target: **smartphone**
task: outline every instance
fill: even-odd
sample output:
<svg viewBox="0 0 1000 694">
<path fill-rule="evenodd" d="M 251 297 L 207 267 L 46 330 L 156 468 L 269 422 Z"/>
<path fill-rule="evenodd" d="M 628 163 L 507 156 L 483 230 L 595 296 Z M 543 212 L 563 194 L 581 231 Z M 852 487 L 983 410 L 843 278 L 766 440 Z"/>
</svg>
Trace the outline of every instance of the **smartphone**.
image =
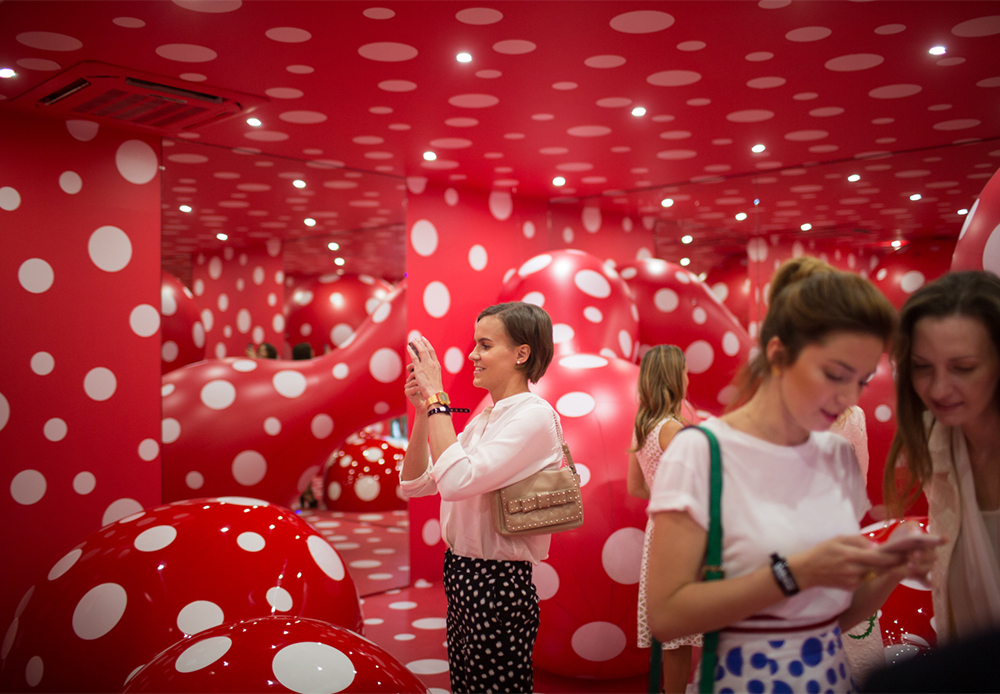
<svg viewBox="0 0 1000 694">
<path fill-rule="evenodd" d="M 907 553 L 919 549 L 924 549 L 938 546 L 943 543 L 940 535 L 922 533 L 905 533 L 898 536 L 892 535 L 889 539 L 878 546 L 879 551 Z"/>
<path fill-rule="evenodd" d="M 413 350 L 413 353 L 418 361 L 420 361 L 419 353 L 414 343 L 412 341 L 408 343 L 410 348 Z"/>
</svg>

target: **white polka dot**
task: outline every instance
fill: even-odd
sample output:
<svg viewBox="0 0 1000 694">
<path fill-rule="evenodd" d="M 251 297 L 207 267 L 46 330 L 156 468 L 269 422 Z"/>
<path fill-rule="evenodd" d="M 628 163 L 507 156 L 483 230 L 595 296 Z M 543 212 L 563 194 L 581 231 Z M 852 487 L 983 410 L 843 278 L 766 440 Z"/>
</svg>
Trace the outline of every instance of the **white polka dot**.
<svg viewBox="0 0 1000 694">
<path fill-rule="evenodd" d="M 200 391 L 200 398 L 204 405 L 214 410 L 222 410 L 231 406 L 235 400 L 236 396 L 236 390 L 234 385 L 228 381 L 222 380 L 214 380 L 205 384 Z"/>
<path fill-rule="evenodd" d="M 912 270 L 905 273 L 900 280 L 900 287 L 904 292 L 908 294 L 912 293 L 924 285 L 925 279 L 924 275 L 920 271 Z"/>
<path fill-rule="evenodd" d="M 339 380 L 345 379 L 349 374 L 349 368 L 347 364 L 343 363 L 338 363 L 333 367 L 332 371 L 332 375 Z"/>
<path fill-rule="evenodd" d="M 659 311 L 664 312 L 673 312 L 679 305 L 679 297 L 675 291 L 667 288 L 660 288 L 654 295 L 654 304 Z"/>
<path fill-rule="evenodd" d="M 251 330 L 252 318 L 248 309 L 244 308 L 237 313 L 236 324 L 237 329 L 240 333 L 245 334 Z M 220 295 L 220 301 L 221 303 L 222 296 L 226 295 Z M 224 310 L 220 304 L 220 310 Z M 256 340 L 255 341 L 260 342 L 260 340 Z"/>
<path fill-rule="evenodd" d="M 874 411 L 875 418 L 881 422 L 889 422 L 892 418 L 892 409 L 888 406 L 883 404 L 877 406 Z"/>
<path fill-rule="evenodd" d="M 167 340 L 161 345 L 161 356 L 162 360 L 168 363 L 174 362 L 179 357 L 179 347 L 175 341 Z"/>
<path fill-rule="evenodd" d="M 597 355 L 581 354 L 564 356 L 558 360 L 559 365 L 566 368 L 579 369 L 601 368 L 609 364 L 608 359 Z"/>
<path fill-rule="evenodd" d="M 578 272 L 574 275 L 574 283 L 583 293 L 596 298 L 607 298 L 611 293 L 611 286 L 607 279 L 601 274 L 593 270 L 586 269 Z"/>
<path fill-rule="evenodd" d="M 74 549 L 60 559 L 50 570 L 47 576 L 48 581 L 55 580 L 65 574 L 69 569 L 73 567 L 82 555 L 82 549 Z"/>
<path fill-rule="evenodd" d="M 273 386 L 278 393 L 283 396 L 290 399 L 298 398 L 305 392 L 307 385 L 307 381 L 305 377 L 301 372 L 293 370 L 285 370 L 277 372 L 273 377 L 272 382 Z"/>
<path fill-rule="evenodd" d="M 198 600 L 187 604 L 178 613 L 176 622 L 178 627 L 185 635 L 190 636 L 205 630 L 223 624 L 225 619 L 223 610 L 216 604 L 210 601 Z"/>
<path fill-rule="evenodd" d="M 571 643 L 574 653 L 588 661 L 601 662 L 613 659 L 624 650 L 627 642 L 626 635 L 617 625 L 608 622 L 594 621 L 580 627 L 572 634 Z"/>
<path fill-rule="evenodd" d="M 473 270 L 480 271 L 487 267 L 488 257 L 486 249 L 481 245 L 477 245 L 472 246 L 469 252 L 468 258 L 470 266 Z"/>
<path fill-rule="evenodd" d="M 263 500 L 249 497 L 237 496 L 224 496 L 216 498 L 218 502 L 244 506 L 256 507 L 258 506 L 265 507 L 270 506 L 268 502 Z"/>
<path fill-rule="evenodd" d="M 633 345 L 633 340 L 631 334 L 626 330 L 621 330 L 619 333 L 619 347 L 623 356 L 626 358 L 630 358 L 632 353 Z"/>
<path fill-rule="evenodd" d="M 95 122 L 83 120 L 68 120 L 66 123 L 67 130 L 73 138 L 79 141 L 89 141 L 95 138 L 99 131 L 99 124 Z"/>
<path fill-rule="evenodd" d="M 399 601 L 397 602 L 389 603 L 388 608 L 395 610 L 409 610 L 414 609 L 419 605 L 415 602 L 411 601 Z"/>
<path fill-rule="evenodd" d="M 118 227 L 107 225 L 99 228 L 92 233 L 88 241 L 88 253 L 95 266 L 107 272 L 117 272 L 126 267 L 132 258 L 132 244 L 127 234 Z"/>
<path fill-rule="evenodd" d="M 339 323 L 332 328 L 330 334 L 331 340 L 335 346 L 342 347 L 350 340 L 354 333 L 353 327 L 346 323 Z"/>
<path fill-rule="evenodd" d="M 43 435 L 47 440 L 55 442 L 60 441 L 66 436 L 68 429 L 66 422 L 59 418 L 52 418 L 45 422 L 43 426 Z"/>
<path fill-rule="evenodd" d="M 549 266 L 553 260 L 552 256 L 548 254 L 543 254 L 534 257 L 525 262 L 517 271 L 518 276 L 524 277 L 537 272 Z"/>
<path fill-rule="evenodd" d="M 408 670 L 417 675 L 424 675 L 441 674 L 449 671 L 448 661 L 439 659 L 421 659 L 419 660 L 411 661 L 405 664 Z"/>
<path fill-rule="evenodd" d="M 174 666 L 179 673 L 188 673 L 200 670 L 212 664 L 224 656 L 230 649 L 232 645 L 232 640 L 225 636 L 218 636 L 198 641 L 186 649 L 177 657 Z"/>
<path fill-rule="evenodd" d="M 536 230 L 535 225 L 530 221 L 526 221 L 522 226 L 522 232 L 525 238 L 531 239 L 535 236 Z"/>
<path fill-rule="evenodd" d="M 330 436 L 334 428 L 334 421 L 329 415 L 321 413 L 312 418 L 311 425 L 311 433 L 318 439 L 324 439 Z"/>
<path fill-rule="evenodd" d="M 307 540 L 307 544 L 310 554 L 317 565 L 327 576 L 337 581 L 343 580 L 345 573 L 345 568 L 337 552 L 321 537 L 317 535 L 310 535 Z"/>
<path fill-rule="evenodd" d="M 698 306 L 692 312 L 692 319 L 695 323 L 699 325 L 703 325 L 707 320 L 707 314 L 703 307 Z"/>
<path fill-rule="evenodd" d="M 128 140 L 120 145 L 116 152 L 116 166 L 121 176 L 131 183 L 138 185 L 147 183 L 155 178 L 158 172 L 159 162 L 156 154 L 151 146 L 141 140 Z"/>
<path fill-rule="evenodd" d="M 59 178 L 59 186 L 65 193 L 73 195 L 74 194 L 79 193 L 82 188 L 82 179 L 76 172 L 70 171 L 64 171 Z"/>
<path fill-rule="evenodd" d="M 200 489 L 204 484 L 204 477 L 200 472 L 194 471 L 190 471 L 185 476 L 185 483 L 187 487 L 193 490 Z"/>
<path fill-rule="evenodd" d="M 329 484 L 327 490 L 327 495 L 329 499 L 336 501 L 341 497 L 342 491 L 342 487 L 338 482 L 334 481 Z"/>
<path fill-rule="evenodd" d="M 705 372 L 711 367 L 714 360 L 714 352 L 710 344 L 703 340 L 696 340 L 689 345 L 685 352 L 688 369 L 691 374 L 700 374 Z"/>
<path fill-rule="evenodd" d="M 421 536 L 424 543 L 429 546 L 437 545 L 441 540 L 441 527 L 438 519 L 433 518 L 426 521 L 421 531 Z"/>
<path fill-rule="evenodd" d="M 259 533 L 247 531 L 240 534 L 237 538 L 237 543 L 240 548 L 249 552 L 260 552 L 266 545 L 264 538 Z"/>
<path fill-rule="evenodd" d="M 7 211 L 13 211 L 19 208 L 21 201 L 20 193 L 14 188 L 8 186 L 0 187 L 0 209 Z"/>
<path fill-rule="evenodd" d="M 165 444 L 174 443 L 179 437 L 181 430 L 180 424 L 178 420 L 174 418 L 164 418 L 161 423 L 161 441 Z"/>
<path fill-rule="evenodd" d="M 575 335 L 575 333 L 572 327 L 563 323 L 558 323 L 553 326 L 553 344 L 560 344 L 572 340 Z"/>
<path fill-rule="evenodd" d="M 267 463 L 265 458 L 258 452 L 251 450 L 247 450 L 241 452 L 235 457 L 231 466 L 233 477 L 239 484 L 246 486 L 251 486 L 256 484 L 263 479 L 267 471 Z"/>
<path fill-rule="evenodd" d="M 269 605 L 279 612 L 287 612 L 293 607 L 294 603 L 291 595 L 286 589 L 276 586 L 271 588 L 266 592 L 265 597 Z"/>
<path fill-rule="evenodd" d="M 83 640 L 95 640 L 110 632 L 119 622 L 125 611 L 128 600 L 127 593 L 123 587 L 114 583 L 103 583 L 89 590 L 77 603 L 72 616 L 72 627 L 75 634 Z"/>
<path fill-rule="evenodd" d="M 723 336 L 722 343 L 723 352 L 728 356 L 735 356 L 738 352 L 740 348 L 740 342 L 738 337 L 733 331 L 726 331 Z"/>
<path fill-rule="evenodd" d="M 510 192 L 504 191 L 492 191 L 488 199 L 488 205 L 491 215 L 496 219 L 500 221 L 504 221 L 510 217 L 513 211 L 513 200 Z"/>
<path fill-rule="evenodd" d="M 142 532 L 135 538 L 134 545 L 137 550 L 145 552 L 151 552 L 160 550 L 170 545 L 177 538 L 177 530 L 173 526 L 165 525 L 150 528 Z"/>
<path fill-rule="evenodd" d="M 607 575 L 614 581 L 621 584 L 629 585 L 638 584 L 644 541 L 644 531 L 634 527 L 626 527 L 613 532 L 604 542 L 601 557 L 602 565 Z"/>
<path fill-rule="evenodd" d="M 73 480 L 73 488 L 75 492 L 81 495 L 85 495 L 90 493 L 96 488 L 96 477 L 90 472 L 85 471 L 77 474 Z"/>
<path fill-rule="evenodd" d="M 433 281 L 427 285 L 424 291 L 423 300 L 424 308 L 429 315 L 435 318 L 440 318 L 447 314 L 450 307 L 450 293 L 447 287 L 442 283 L 438 281 Z"/>
<path fill-rule="evenodd" d="M 25 261 L 19 266 L 18 275 L 19 284 L 27 291 L 35 294 L 45 293 L 51 287 L 54 281 L 54 272 L 52 266 L 47 262 L 38 258 L 32 258 Z"/>
<path fill-rule="evenodd" d="M 0 430 L 3 430 L 9 420 L 10 414 L 10 409 L 9 402 L 3 394 L 0 394 Z"/>
<path fill-rule="evenodd" d="M 464 364 L 465 357 L 461 351 L 455 347 L 451 347 L 445 352 L 443 364 L 446 370 L 450 373 L 455 374 L 460 372 Z"/>
<path fill-rule="evenodd" d="M 598 323 L 602 322 L 603 318 L 603 314 L 597 307 L 589 306 L 584 309 L 583 313 L 585 318 L 589 321 L 594 323 Z"/>
<path fill-rule="evenodd" d="M 401 358 L 397 352 L 393 349 L 387 348 L 381 348 L 372 355 L 369 361 L 369 371 L 374 379 L 382 383 L 391 383 L 399 378 L 403 372 L 403 363 Z"/>
<path fill-rule="evenodd" d="M 138 454 L 141 459 L 147 461 L 151 461 L 159 455 L 159 444 L 155 439 L 147 438 L 140 442 L 138 449 Z"/>
<path fill-rule="evenodd" d="M 366 310 L 371 316 L 373 323 L 377 324 L 382 323 L 391 315 L 392 309 L 392 305 L 387 301 L 383 301 L 375 297 L 371 297 L 366 304 Z M 368 304 L 373 304 L 373 310 L 369 310 Z"/>
<path fill-rule="evenodd" d="M 432 255 L 436 250 L 438 243 L 438 233 L 434 225 L 428 220 L 423 219 L 416 221 L 411 229 L 411 244 L 414 250 L 418 255 L 426 257 Z"/>
<path fill-rule="evenodd" d="M 371 501 L 378 497 L 381 489 L 381 485 L 376 477 L 369 475 L 362 475 L 355 481 L 354 490 L 358 498 L 364 501 Z"/>
<path fill-rule="evenodd" d="M 565 394 L 559 398 L 556 404 L 556 409 L 561 415 L 569 417 L 580 417 L 585 416 L 593 411 L 596 406 L 596 401 L 590 394 L 577 391 Z"/>
<path fill-rule="evenodd" d="M 272 660 L 271 667 L 276 679 L 285 687 L 294 692 L 301 694 L 332 694 L 348 688 L 355 679 L 356 669 L 349 657 L 334 647 L 318 642 L 300 642 L 286 646 L 277 652 Z"/>
<path fill-rule="evenodd" d="M 18 503 L 24 505 L 34 504 L 42 498 L 46 492 L 47 484 L 44 475 L 36 470 L 29 469 L 21 471 L 12 478 L 10 485 L 10 492 L 13 499 Z"/>
<path fill-rule="evenodd" d="M 148 337 L 157 333 L 160 326 L 160 315 L 159 311 L 149 304 L 142 304 L 135 307 L 130 314 L 130 326 L 133 331 L 141 337 Z"/>
</svg>

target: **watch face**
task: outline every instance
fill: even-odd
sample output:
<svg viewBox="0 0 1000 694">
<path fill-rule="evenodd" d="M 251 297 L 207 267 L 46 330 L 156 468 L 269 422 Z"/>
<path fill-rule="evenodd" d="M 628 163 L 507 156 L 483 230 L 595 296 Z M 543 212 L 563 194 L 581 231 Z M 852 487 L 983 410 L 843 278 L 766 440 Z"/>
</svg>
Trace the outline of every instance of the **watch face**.
<svg viewBox="0 0 1000 694">
<path fill-rule="evenodd" d="M 439 392 L 437 396 L 438 401 L 445 405 L 450 405 L 450 399 L 446 392 Z"/>
</svg>

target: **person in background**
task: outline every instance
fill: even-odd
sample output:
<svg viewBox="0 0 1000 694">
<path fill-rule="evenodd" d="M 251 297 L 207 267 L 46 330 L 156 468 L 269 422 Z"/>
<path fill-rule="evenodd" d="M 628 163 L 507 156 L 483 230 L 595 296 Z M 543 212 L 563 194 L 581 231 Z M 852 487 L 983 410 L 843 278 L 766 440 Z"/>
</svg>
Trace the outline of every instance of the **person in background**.
<svg viewBox="0 0 1000 694">
<path fill-rule="evenodd" d="M 452 692 L 533 692 L 532 651 L 539 625 L 538 597 L 532 580 L 533 566 L 548 557 L 551 535 L 501 536 L 493 527 L 490 493 L 545 469 L 558 469 L 563 457 L 558 416 L 550 404 L 528 389 L 543 376 L 554 354 L 551 319 L 543 309 L 523 301 L 490 306 L 478 315 L 472 354 L 474 385 L 489 391 L 493 404 L 470 421 L 458 435 L 451 420 L 448 395 L 442 391 L 441 366 L 431 343 L 422 337 L 410 342 L 405 393 L 416 413 L 400 476 L 402 492 L 408 497 L 441 494 L 441 534 L 448 547 L 445 555 L 444 584 L 448 607 L 446 622 L 449 666 Z"/>
<path fill-rule="evenodd" d="M 735 410 L 700 423 L 718 439 L 722 462 L 722 580 L 701 581 L 707 545 L 709 470 L 709 446 L 705 434 L 692 428 L 678 433 L 664 454 L 650 493 L 649 509 L 654 525 L 650 551 L 647 597 L 651 632 L 663 642 L 690 634 L 719 631 L 717 691 L 850 691 L 854 689 L 840 634 L 874 613 L 902 578 L 925 576 L 933 561 L 933 550 L 883 551 L 859 534 L 859 521 L 870 506 L 856 456 L 846 440 L 827 431 L 845 409 L 854 406 L 894 333 L 897 312 L 866 278 L 836 270 L 820 260 L 805 256 L 785 262 L 772 277 L 768 311 L 759 333 L 759 350 L 743 372 Z"/>
<path fill-rule="evenodd" d="M 628 460 L 627 484 L 630 495 L 645 500 L 649 500 L 649 487 L 652 483 L 663 452 L 673 438 L 684 426 L 680 415 L 688 384 L 688 375 L 684 353 L 675 345 L 658 345 L 648 350 L 641 359 L 637 393 L 639 406 L 635 420 Z M 691 672 L 692 646 L 701 646 L 701 635 L 690 635 L 662 644 L 662 682 L 665 693 L 684 692 Z M 651 518 L 646 526 L 640 572 L 638 612 L 638 648 L 651 648 L 652 641 L 647 619 L 647 574 L 652 525 Z"/>
<path fill-rule="evenodd" d="M 278 359 L 278 354 L 276 348 L 270 343 L 264 342 L 259 345 L 257 352 L 257 357 L 264 359 Z"/>
<path fill-rule="evenodd" d="M 292 352 L 292 360 L 306 360 L 314 358 L 314 352 L 310 343 L 306 342 L 300 342 L 293 347 Z"/>
<path fill-rule="evenodd" d="M 966 271 L 950 273 L 917 290 L 902 307 L 894 357 L 897 374 L 897 429 L 886 464 L 884 485 L 887 505 L 898 514 L 923 490 L 928 498 L 929 529 L 948 538 L 931 573 L 932 600 L 939 643 L 968 639 L 984 632 L 1000 630 L 1000 378 L 1000 278 L 989 272 Z M 907 468 L 912 485 L 902 493 L 897 487 L 896 466 Z"/>
</svg>

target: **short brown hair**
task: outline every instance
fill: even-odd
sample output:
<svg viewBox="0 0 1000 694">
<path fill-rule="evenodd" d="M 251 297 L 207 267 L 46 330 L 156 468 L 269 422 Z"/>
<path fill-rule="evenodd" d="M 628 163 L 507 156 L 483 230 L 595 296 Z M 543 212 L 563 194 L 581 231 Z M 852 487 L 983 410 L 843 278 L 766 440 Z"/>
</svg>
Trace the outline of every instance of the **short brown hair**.
<svg viewBox="0 0 1000 694">
<path fill-rule="evenodd" d="M 553 329 L 550 317 L 542 308 L 525 302 L 507 302 L 488 307 L 481 312 L 477 318 L 477 322 L 487 316 L 497 316 L 501 321 L 507 334 L 515 346 L 526 345 L 530 348 L 530 354 L 523 364 L 516 365 L 518 370 L 526 372 L 529 382 L 537 382 L 544 374 L 552 360 L 554 354 Z"/>
</svg>

